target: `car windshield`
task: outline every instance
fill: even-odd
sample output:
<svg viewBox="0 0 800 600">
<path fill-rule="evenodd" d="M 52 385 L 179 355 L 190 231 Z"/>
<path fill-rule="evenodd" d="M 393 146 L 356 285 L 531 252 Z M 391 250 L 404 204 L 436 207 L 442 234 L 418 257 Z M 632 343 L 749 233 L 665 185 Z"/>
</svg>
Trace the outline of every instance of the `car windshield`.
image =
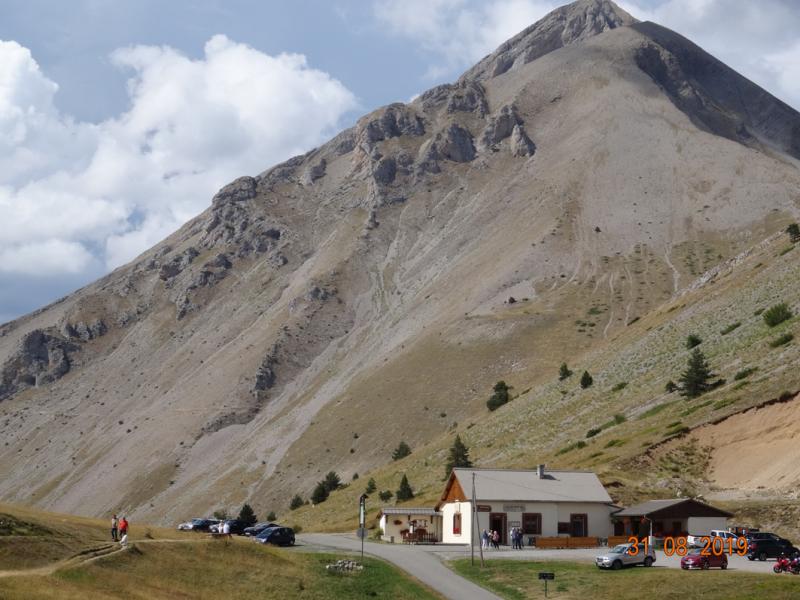
<svg viewBox="0 0 800 600">
<path fill-rule="evenodd" d="M 192 519 L 191 522 L 194 525 L 198 525 L 204 523 L 205 521 L 204 519 L 194 518 L 196 519 Z"/>
<path fill-rule="evenodd" d="M 622 554 L 626 552 L 627 552 L 630 547 L 631 546 L 626 544 L 622 544 L 614 547 L 610 552 L 613 554 Z"/>
<path fill-rule="evenodd" d="M 277 528 L 271 527 L 265 529 L 259 533 L 258 537 L 266 537 L 272 533 L 273 532 L 277 530 Z"/>
<path fill-rule="evenodd" d="M 688 551 L 688 555 L 693 555 L 691 556 L 700 555 L 702 551 L 702 549 L 701 548 L 693 548 Z"/>
</svg>

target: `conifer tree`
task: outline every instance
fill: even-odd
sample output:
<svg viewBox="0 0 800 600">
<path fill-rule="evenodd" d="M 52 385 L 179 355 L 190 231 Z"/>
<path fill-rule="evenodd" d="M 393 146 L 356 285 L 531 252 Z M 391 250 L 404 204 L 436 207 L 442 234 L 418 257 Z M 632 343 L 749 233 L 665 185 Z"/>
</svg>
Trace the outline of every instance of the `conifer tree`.
<svg viewBox="0 0 800 600">
<path fill-rule="evenodd" d="M 501 406 L 509 402 L 509 391 L 511 388 L 502 380 L 496 383 L 493 389 L 494 392 L 486 404 L 490 411 L 494 411 Z"/>
<path fill-rule="evenodd" d="M 406 457 L 411 454 L 411 449 L 409 445 L 405 441 L 401 441 L 397 448 L 393 451 L 392 455 L 392 459 L 396 461 Z"/>
<path fill-rule="evenodd" d="M 413 498 L 414 496 L 413 492 L 406 475 L 404 474 L 401 480 L 400 485 L 398 489 L 395 494 L 398 501 L 405 501 Z"/>
<path fill-rule="evenodd" d="M 568 367 L 566 363 L 562 363 L 559 372 L 559 380 L 562 381 L 570 377 L 573 373 Z"/>
<path fill-rule="evenodd" d="M 375 492 L 377 488 L 374 478 L 370 478 L 365 489 L 365 493 L 369 495 Z"/>
<path fill-rule="evenodd" d="M 246 526 L 250 526 L 254 525 L 257 521 L 257 517 L 252 508 L 249 504 L 245 503 L 242 507 L 240 511 L 238 516 L 238 520 L 246 524 Z"/>
<path fill-rule="evenodd" d="M 593 380 L 592 376 L 587 372 L 589 371 L 584 371 L 580 381 L 580 385 L 582 389 L 586 389 L 593 384 Z"/>
<path fill-rule="evenodd" d="M 699 348 L 695 348 L 689 358 L 687 368 L 682 374 L 680 378 L 681 390 L 681 395 L 690 398 L 695 398 L 712 388 L 711 387 L 710 379 L 714 376 L 704 355 Z"/>
<path fill-rule="evenodd" d="M 319 504 L 325 501 L 329 496 L 329 491 L 326 486 L 324 481 L 319 481 L 312 492 L 311 499 L 314 504 Z"/>
<path fill-rule="evenodd" d="M 338 474 L 334 471 L 330 471 L 322 482 L 327 492 L 331 492 L 336 490 L 341 487 L 341 480 Z"/>
<path fill-rule="evenodd" d="M 471 461 L 469 458 L 469 450 L 460 438 L 460 435 L 457 435 L 449 451 L 448 459 L 446 465 L 446 471 L 445 478 L 449 477 L 454 468 L 469 468 L 473 466 Z"/>
<path fill-rule="evenodd" d="M 304 503 L 303 499 L 301 498 L 299 494 L 296 494 L 292 499 L 290 503 L 290 510 L 295 510 L 301 507 Z"/>
</svg>

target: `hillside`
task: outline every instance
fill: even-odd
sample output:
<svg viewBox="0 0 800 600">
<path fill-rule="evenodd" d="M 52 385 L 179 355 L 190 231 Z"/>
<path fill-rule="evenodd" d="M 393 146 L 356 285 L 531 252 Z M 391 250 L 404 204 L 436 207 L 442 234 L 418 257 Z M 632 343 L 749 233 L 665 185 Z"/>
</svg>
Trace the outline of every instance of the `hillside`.
<svg viewBox="0 0 800 600">
<path fill-rule="evenodd" d="M 638 23 L 608 0 L 581 0 L 560 9 L 507 42 L 453 83 L 429 90 L 412 102 L 379 108 L 321 147 L 257 175 L 239 178 L 215 194 L 209 209 L 136 260 L 52 305 L 0 327 L 0 499 L 89 515 L 124 510 L 138 520 L 165 523 L 251 500 L 258 510 L 284 510 L 295 492 L 307 496 L 324 473 L 336 469 L 345 480 L 373 471 L 384 490 L 405 469 L 426 500 L 438 493 L 444 452 L 456 430 L 464 434 L 479 464 L 528 465 L 543 462 L 595 468 L 625 497 L 708 487 L 706 465 L 674 471 L 660 439 L 674 431 L 800 388 L 792 363 L 797 345 L 768 348 L 767 339 L 792 327 L 794 320 L 770 331 L 753 312 L 784 300 L 797 306 L 797 260 L 781 233 L 800 213 L 800 115 L 687 40 L 653 23 Z M 664 392 L 664 382 L 679 375 L 687 356 L 683 343 L 690 332 L 700 336 L 713 366 L 729 383 L 690 405 Z M 488 416 L 484 401 L 499 378 L 512 384 L 517 400 Z M 296 519 L 315 520 L 361 493 L 354 485 L 319 508 L 298 510 Z M 559 384 L 555 376 L 561 361 L 594 374 L 594 387 L 581 392 L 575 377 Z M 401 463 L 391 463 L 391 450 L 403 439 L 416 450 Z M 585 433 L 620 413 L 627 420 L 588 440 Z M 351 525 L 347 511 L 320 520 L 323 526 Z M 737 389 L 733 374 L 748 365 L 759 369 Z M 718 332 L 735 321 L 742 325 L 724 337 Z M 588 446 L 561 452 L 582 439 Z"/>
</svg>

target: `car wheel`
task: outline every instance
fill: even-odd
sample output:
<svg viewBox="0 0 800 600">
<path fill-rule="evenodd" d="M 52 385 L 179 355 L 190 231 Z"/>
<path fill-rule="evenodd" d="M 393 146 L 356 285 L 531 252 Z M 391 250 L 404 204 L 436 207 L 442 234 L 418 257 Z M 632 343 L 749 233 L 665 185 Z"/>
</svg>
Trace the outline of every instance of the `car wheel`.
<svg viewBox="0 0 800 600">
<path fill-rule="evenodd" d="M 727 562 L 725 562 L 721 564 L 721 568 L 722 570 L 726 570 L 728 566 Z"/>
<path fill-rule="evenodd" d="M 709 562 L 707 561 L 705 561 L 701 563 L 701 569 L 704 570 L 708 570 L 710 566 Z"/>
<path fill-rule="evenodd" d="M 753 561 L 755 560 L 755 556 L 753 555 L 747 555 L 748 560 Z"/>
<path fill-rule="evenodd" d="M 758 559 L 763 562 L 764 560 L 765 562 L 767 558 L 767 554 L 765 552 L 761 552 L 758 556 Z"/>
<path fill-rule="evenodd" d="M 614 570 L 620 570 L 622 567 L 623 566 L 621 561 L 619 560 L 615 560 L 612 564 L 611 568 Z"/>
<path fill-rule="evenodd" d="M 643 565 L 646 567 L 651 567 L 653 563 L 653 561 L 652 557 L 649 557 L 649 556 L 645 558 Z"/>
</svg>

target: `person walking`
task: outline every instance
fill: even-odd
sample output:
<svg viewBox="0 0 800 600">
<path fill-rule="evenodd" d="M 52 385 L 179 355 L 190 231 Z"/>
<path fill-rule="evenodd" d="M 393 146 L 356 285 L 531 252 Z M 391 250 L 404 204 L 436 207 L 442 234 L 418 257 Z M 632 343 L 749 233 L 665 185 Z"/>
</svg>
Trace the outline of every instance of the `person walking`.
<svg viewBox="0 0 800 600">
<path fill-rule="evenodd" d="M 499 531 L 496 530 L 492 532 L 492 542 L 495 549 L 499 550 L 499 546 L 500 536 Z"/>
<path fill-rule="evenodd" d="M 111 531 L 112 541 L 116 542 L 118 539 L 117 532 L 118 534 L 118 519 L 116 514 L 113 514 L 111 521 Z"/>
<path fill-rule="evenodd" d="M 486 529 L 484 529 L 481 535 L 481 546 L 484 550 L 489 548 L 489 534 Z"/>
</svg>

